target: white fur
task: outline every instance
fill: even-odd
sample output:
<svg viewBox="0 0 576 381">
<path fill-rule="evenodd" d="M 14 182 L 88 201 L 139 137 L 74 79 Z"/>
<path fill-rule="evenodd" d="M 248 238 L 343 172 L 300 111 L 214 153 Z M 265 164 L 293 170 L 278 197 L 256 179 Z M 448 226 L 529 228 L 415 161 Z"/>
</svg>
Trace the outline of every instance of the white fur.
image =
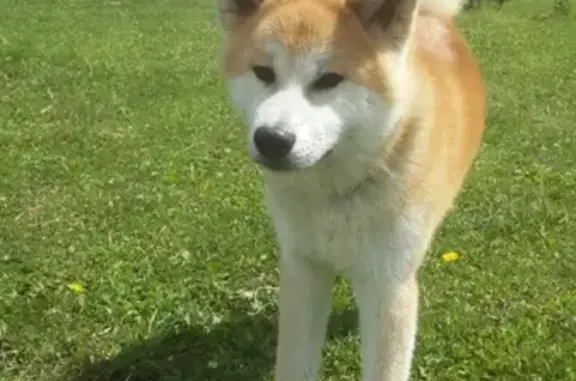
<svg viewBox="0 0 576 381">
<path fill-rule="evenodd" d="M 280 294 L 280 333 L 276 381 L 298 380 L 316 380 L 320 359 L 319 354 L 324 338 L 330 287 L 334 274 L 343 273 L 350 278 L 357 299 L 360 315 L 361 345 L 363 381 L 407 381 L 413 352 L 416 329 L 417 291 L 411 287 L 413 275 L 426 248 L 422 245 L 431 235 L 431 229 L 424 224 L 423 213 L 417 208 L 397 217 L 380 204 L 381 199 L 370 191 L 341 196 L 331 192 L 329 188 L 304 194 L 299 188 L 298 181 L 291 186 L 280 181 L 267 175 L 266 200 L 280 242 Z M 377 192 L 394 192 L 394 183 L 378 183 Z M 307 187 L 306 179 L 302 177 L 300 186 Z"/>
</svg>

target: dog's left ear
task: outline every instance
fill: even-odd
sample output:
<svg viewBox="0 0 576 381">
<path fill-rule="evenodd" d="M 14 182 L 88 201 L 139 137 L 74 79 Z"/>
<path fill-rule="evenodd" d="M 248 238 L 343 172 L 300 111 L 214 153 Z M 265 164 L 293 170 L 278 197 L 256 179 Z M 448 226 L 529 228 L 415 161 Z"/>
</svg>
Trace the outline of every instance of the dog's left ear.
<svg viewBox="0 0 576 381">
<path fill-rule="evenodd" d="M 220 23 L 223 30 L 229 33 L 239 26 L 248 18 L 258 11 L 264 0 L 214 0 Z"/>
<path fill-rule="evenodd" d="M 417 9 L 418 0 L 347 0 L 348 5 L 356 12 L 361 22 L 369 33 L 376 33 L 382 35 L 399 47 L 403 46 L 409 36 L 415 13 Z"/>
</svg>

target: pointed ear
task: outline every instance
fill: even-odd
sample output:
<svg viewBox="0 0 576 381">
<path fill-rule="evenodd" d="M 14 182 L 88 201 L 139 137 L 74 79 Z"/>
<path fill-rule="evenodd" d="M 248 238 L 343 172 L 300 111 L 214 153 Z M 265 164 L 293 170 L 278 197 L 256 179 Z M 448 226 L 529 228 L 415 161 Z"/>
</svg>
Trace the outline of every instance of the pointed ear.
<svg viewBox="0 0 576 381">
<path fill-rule="evenodd" d="M 218 16 L 222 29 L 228 32 L 232 31 L 241 24 L 249 17 L 258 11 L 263 1 L 264 0 L 214 0 L 218 14 Z"/>
<path fill-rule="evenodd" d="M 377 33 L 384 36 L 399 47 L 403 46 L 409 36 L 417 7 L 418 0 L 349 0 L 348 4 L 357 14 L 361 22 L 370 33 Z"/>
</svg>

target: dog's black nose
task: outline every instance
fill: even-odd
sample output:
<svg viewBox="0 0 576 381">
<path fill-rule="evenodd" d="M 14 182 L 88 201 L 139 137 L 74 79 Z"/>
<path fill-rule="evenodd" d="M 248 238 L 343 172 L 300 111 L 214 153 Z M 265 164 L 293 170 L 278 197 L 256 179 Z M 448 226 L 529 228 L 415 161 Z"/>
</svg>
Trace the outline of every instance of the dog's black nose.
<svg viewBox="0 0 576 381">
<path fill-rule="evenodd" d="M 285 158 L 290 152 L 296 140 L 295 134 L 280 129 L 267 126 L 262 126 L 257 128 L 254 134 L 254 142 L 256 147 L 263 157 L 272 160 L 277 160 Z"/>
</svg>

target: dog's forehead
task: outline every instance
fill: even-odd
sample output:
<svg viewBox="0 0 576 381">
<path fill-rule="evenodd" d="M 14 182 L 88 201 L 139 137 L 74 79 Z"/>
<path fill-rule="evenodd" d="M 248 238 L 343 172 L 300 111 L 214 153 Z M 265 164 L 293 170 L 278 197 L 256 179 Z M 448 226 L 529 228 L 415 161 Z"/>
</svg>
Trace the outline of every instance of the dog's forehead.
<svg viewBox="0 0 576 381">
<path fill-rule="evenodd" d="M 260 15 L 231 35 L 231 43 L 227 51 L 225 63 L 228 76 L 242 75 L 249 71 L 254 64 L 274 66 L 280 64 L 287 65 L 280 70 L 290 72 L 303 66 L 310 71 L 332 71 L 343 75 L 379 93 L 385 93 L 384 79 L 379 67 L 377 54 L 363 27 L 353 12 L 345 6 L 343 0 L 298 0 L 280 1 L 271 3 L 261 11 Z"/>
<path fill-rule="evenodd" d="M 256 63 L 263 65 L 271 65 L 279 61 L 295 63 L 303 58 L 307 60 L 309 65 L 314 60 L 316 66 L 321 64 L 330 56 L 333 60 L 336 55 L 336 50 L 341 50 L 343 45 L 340 41 L 342 33 L 339 29 L 341 25 L 342 10 L 335 6 L 329 6 L 321 0 L 312 2 L 305 0 L 283 1 L 279 0 L 270 3 L 262 9 L 257 16 L 230 35 L 230 39 L 225 58 L 225 68 L 228 75 L 238 75 L 246 72 Z"/>
<path fill-rule="evenodd" d="M 374 67 L 375 52 L 363 28 L 353 13 L 343 5 L 343 1 L 322 1 L 314 2 L 307 0 L 286 3 L 270 10 L 264 14 L 256 26 L 253 33 L 254 42 L 264 59 L 274 61 L 278 58 L 282 59 L 288 56 L 293 63 L 306 61 L 307 65 L 328 68 L 341 72 L 348 72 L 368 66 Z"/>
<path fill-rule="evenodd" d="M 319 46 L 313 45 L 307 48 L 295 52 L 291 51 L 280 41 L 273 41 L 264 44 L 262 48 L 264 57 L 263 63 L 270 63 L 278 73 L 283 73 L 280 75 L 290 75 L 295 74 L 303 79 L 315 77 L 320 72 L 327 71 L 330 67 L 332 55 L 330 51 Z"/>
<path fill-rule="evenodd" d="M 299 1 L 280 5 L 264 14 L 254 31 L 254 37 L 257 42 L 267 44 L 273 41 L 278 42 L 281 46 L 292 54 L 301 54 L 311 50 L 327 49 L 336 45 L 341 46 L 346 43 L 342 37 L 346 36 L 345 29 L 351 34 L 350 15 L 344 9 L 333 4 L 327 4 Z"/>
</svg>

